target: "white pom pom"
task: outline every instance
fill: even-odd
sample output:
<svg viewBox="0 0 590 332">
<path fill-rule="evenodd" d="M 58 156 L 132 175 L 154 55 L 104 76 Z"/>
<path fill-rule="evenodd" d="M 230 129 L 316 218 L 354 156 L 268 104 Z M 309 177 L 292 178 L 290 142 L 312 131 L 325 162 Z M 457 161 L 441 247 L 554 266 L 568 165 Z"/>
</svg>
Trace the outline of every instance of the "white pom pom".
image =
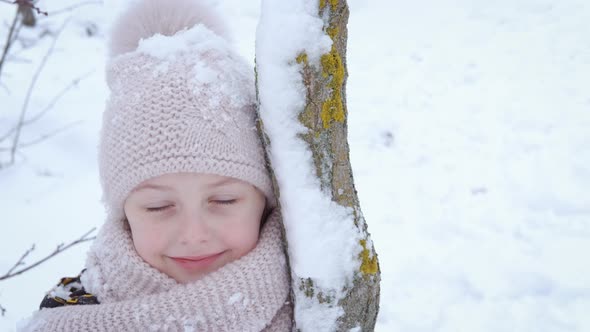
<svg viewBox="0 0 590 332">
<path fill-rule="evenodd" d="M 136 50 L 140 40 L 159 34 L 170 36 L 184 29 L 190 28 L 198 24 L 202 24 L 215 33 L 228 40 L 229 36 L 227 30 L 219 16 L 211 9 L 198 0 L 141 0 L 127 8 L 117 19 L 113 25 L 110 42 L 110 55 L 114 56 Z"/>
</svg>

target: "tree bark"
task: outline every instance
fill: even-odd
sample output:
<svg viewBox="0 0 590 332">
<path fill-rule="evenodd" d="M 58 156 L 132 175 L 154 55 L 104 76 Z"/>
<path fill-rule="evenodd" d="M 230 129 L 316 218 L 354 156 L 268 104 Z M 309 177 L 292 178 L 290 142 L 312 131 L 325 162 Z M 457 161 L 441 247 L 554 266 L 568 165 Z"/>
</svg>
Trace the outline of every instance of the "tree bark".
<svg viewBox="0 0 590 332">
<path fill-rule="evenodd" d="M 322 55 L 320 69 L 310 64 L 305 53 L 301 53 L 293 60 L 302 65 L 301 77 L 307 89 L 306 106 L 299 114 L 298 121 L 308 129 L 307 133 L 300 136 L 312 153 L 317 177 L 320 181 L 322 191 L 331 195 L 332 200 L 342 206 L 352 208 L 354 215 L 355 227 L 363 234 L 363 239 L 358 244 L 361 248 L 359 258 L 361 267 L 355 273 L 353 282 L 344 290 L 347 295 L 334 304 L 343 308 L 344 314 L 337 321 L 337 331 L 373 331 L 379 307 L 380 291 L 380 270 L 377 256 L 368 232 L 366 222 L 361 211 L 350 163 L 347 136 L 346 80 L 348 75 L 346 65 L 347 27 L 349 12 L 347 2 L 343 0 L 319 0 L 319 17 L 324 17 L 324 31 L 333 41 L 331 52 Z M 302 292 L 308 297 L 317 297 L 320 303 L 328 303 L 335 301 L 315 286 L 313 278 L 296 278 L 292 287 L 294 292 Z M 258 129 L 265 147 L 268 162 L 271 142 L 265 133 L 262 119 L 258 117 Z M 278 199 L 280 193 L 274 173 L 271 169 L 275 193 Z"/>
</svg>

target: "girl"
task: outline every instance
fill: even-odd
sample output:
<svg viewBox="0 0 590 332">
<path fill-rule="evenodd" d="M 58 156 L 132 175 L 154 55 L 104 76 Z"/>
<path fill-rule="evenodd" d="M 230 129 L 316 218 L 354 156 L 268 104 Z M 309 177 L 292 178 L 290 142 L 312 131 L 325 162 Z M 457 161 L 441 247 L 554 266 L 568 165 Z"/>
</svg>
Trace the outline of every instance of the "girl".
<svg viewBox="0 0 590 332">
<path fill-rule="evenodd" d="M 107 80 L 111 93 L 103 118 L 99 154 L 99 169 L 107 218 L 88 254 L 85 270 L 76 278 L 65 278 L 42 300 L 41 309 L 22 329 L 37 331 L 290 331 L 292 326 L 292 308 L 289 301 L 290 285 L 272 188 L 255 122 L 253 72 L 228 44 L 218 20 L 196 0 L 144 0 L 129 8 L 115 23 L 110 43 L 111 57 L 107 66 Z"/>
</svg>

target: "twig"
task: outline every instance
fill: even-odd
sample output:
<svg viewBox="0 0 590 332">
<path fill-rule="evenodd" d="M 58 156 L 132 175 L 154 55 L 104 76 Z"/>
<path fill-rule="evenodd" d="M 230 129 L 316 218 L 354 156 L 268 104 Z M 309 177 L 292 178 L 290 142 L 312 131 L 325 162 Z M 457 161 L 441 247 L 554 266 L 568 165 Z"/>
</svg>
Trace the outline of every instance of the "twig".
<svg viewBox="0 0 590 332">
<path fill-rule="evenodd" d="M 3 316 L 5 315 L 6 309 L 0 305 L 0 315 Z"/>
<path fill-rule="evenodd" d="M 6 275 L 10 275 L 18 266 L 24 265 L 24 259 L 35 249 L 35 245 L 33 244 L 30 249 L 29 249 L 26 251 L 25 252 L 17 262 L 6 274 Z"/>
<path fill-rule="evenodd" d="M 45 257 L 38 261 L 26 267 L 19 270 L 15 271 L 17 267 L 24 265 L 24 260 L 35 248 L 34 243 L 31 248 L 24 253 L 21 257 L 9 271 L 4 275 L 0 277 L 0 281 L 8 279 L 21 274 L 39 265 L 53 257 L 63 252 L 73 246 L 81 243 L 94 240 L 97 237 L 86 237 L 96 230 L 96 228 L 92 228 L 92 229 L 83 235 L 78 239 L 64 246 L 64 243 L 59 244 L 54 251 Z"/>
<path fill-rule="evenodd" d="M 103 5 L 103 1 L 99 0 L 97 1 L 87 1 L 83 2 L 67 7 L 54 11 L 50 11 L 49 14 L 53 16 L 61 14 L 65 12 L 68 12 L 83 6 L 96 4 L 97 5 Z"/>
<path fill-rule="evenodd" d="M 18 20 L 17 23 L 17 27 L 16 25 L 15 31 L 13 34 L 13 36 L 10 42 L 11 42 L 11 45 L 14 44 L 19 37 L 19 34 L 22 27 L 23 26 L 22 21 Z"/>
<path fill-rule="evenodd" d="M 56 129 L 51 132 L 44 134 L 33 140 L 28 142 L 19 144 L 18 147 L 19 149 L 31 146 L 41 142 L 66 130 L 73 126 L 78 124 L 82 122 L 82 120 L 80 120 L 68 124 L 60 128 Z M 1 148 L 0 146 L 0 152 L 3 151 L 11 150 L 11 148 Z"/>
<path fill-rule="evenodd" d="M 72 10 L 85 5 L 96 4 L 103 4 L 103 1 L 100 0 L 96 1 L 88 1 L 60 9 L 49 13 L 46 11 L 41 11 L 40 8 L 36 7 L 31 0 L 0 0 L 0 2 L 11 4 L 15 4 L 17 5 L 34 9 L 38 13 L 36 14 L 41 14 L 47 16 L 50 14 L 55 15 Z"/>
<path fill-rule="evenodd" d="M 13 35 L 18 19 L 19 14 L 18 9 L 17 9 L 7 37 L 6 43 L 4 47 L 2 55 L 0 59 L 0 76 L 1 78 L 1 74 L 2 68 L 9 50 L 12 44 L 13 39 Z"/>
<path fill-rule="evenodd" d="M 32 92 L 37 82 L 39 76 L 47 61 L 47 60 L 52 53 L 61 33 L 69 21 L 70 20 L 66 20 L 62 25 L 55 36 L 53 41 L 50 47 L 44 56 L 37 70 L 34 75 L 33 79 L 30 84 L 23 105 L 15 133 L 11 150 L 10 157 L 10 161 L 6 166 L 11 166 L 14 162 L 14 156 L 19 143 L 18 143 L 22 126 Z"/>
<path fill-rule="evenodd" d="M 77 86 L 81 80 L 86 78 L 92 74 L 94 70 L 86 73 L 78 77 L 73 80 L 57 94 L 54 97 L 46 107 L 41 111 L 32 117 L 24 121 L 22 125 L 28 125 L 36 121 L 49 111 L 49 110 L 53 108 L 58 101 L 71 89 L 75 86 Z"/>
<path fill-rule="evenodd" d="M 41 111 L 30 118 L 23 121 L 22 126 L 30 125 L 32 123 L 38 120 L 50 110 L 54 107 L 57 102 L 71 89 L 75 86 L 78 85 L 81 80 L 86 78 L 91 75 L 95 71 L 93 70 L 82 75 L 78 77 L 73 80 L 57 94 L 53 98 L 49 104 Z M 12 133 L 16 131 L 17 125 L 10 129 L 0 137 L 0 143 L 9 137 Z"/>
<path fill-rule="evenodd" d="M 18 54 L 10 53 L 12 54 L 9 54 L 6 60 L 6 61 L 10 61 L 15 63 L 28 64 L 32 63 L 32 61 L 31 60 L 24 57 L 19 57 Z M 4 73 L 4 77 L 11 77 L 11 74 L 7 72 L 8 73 Z"/>
<path fill-rule="evenodd" d="M 27 7 L 33 9 L 38 13 L 36 14 L 41 14 L 46 16 L 49 14 L 45 11 L 40 10 L 40 8 L 35 6 L 32 0 L 15 0 L 11 3 L 16 4 L 20 5 L 18 6 Z"/>
</svg>

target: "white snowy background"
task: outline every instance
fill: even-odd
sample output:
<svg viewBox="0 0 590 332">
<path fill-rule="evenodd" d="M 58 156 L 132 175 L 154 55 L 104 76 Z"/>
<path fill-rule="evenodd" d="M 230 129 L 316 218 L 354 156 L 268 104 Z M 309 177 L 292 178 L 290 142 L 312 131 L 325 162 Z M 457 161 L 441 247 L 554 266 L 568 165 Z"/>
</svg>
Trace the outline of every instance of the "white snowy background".
<svg viewBox="0 0 590 332">
<path fill-rule="evenodd" d="M 348 81 L 349 138 L 353 170 L 360 199 L 379 257 L 382 272 L 381 305 L 376 331 L 590 331 L 590 70 L 590 2 L 586 0 L 465 0 L 447 1 L 349 0 Z M 32 262 L 53 250 L 58 243 L 72 241 L 103 222 L 96 158 L 98 134 L 107 91 L 104 80 L 105 44 L 109 22 L 121 1 L 107 0 L 104 5 L 89 5 L 41 20 L 37 29 L 20 31 L 25 41 L 40 40 L 32 45 L 16 43 L 0 76 L 0 136 L 15 123 L 32 76 L 62 23 L 68 19 L 32 95 L 27 114 L 34 117 L 72 80 L 83 77 L 45 116 L 22 132 L 23 143 L 73 123 L 72 127 L 39 144 L 21 150 L 13 167 L 0 170 L 0 275 L 4 274 L 34 242 L 37 248 L 26 262 Z M 25 274 L 0 283 L 0 304 L 8 310 L 0 320 L 0 331 L 13 331 L 17 321 L 36 310 L 45 292 L 63 276 L 74 276 L 82 269 L 88 244 L 73 248 Z M 228 18 L 238 50 L 253 63 L 255 31 L 260 11 L 259 0 L 208 0 Z M 0 2 L 0 43 L 4 43 L 15 7 Z M 50 12 L 82 1 L 71 0 L 40 1 L 39 6 Z M 6 151 L 0 151 L 0 162 L 7 161 Z"/>
</svg>

